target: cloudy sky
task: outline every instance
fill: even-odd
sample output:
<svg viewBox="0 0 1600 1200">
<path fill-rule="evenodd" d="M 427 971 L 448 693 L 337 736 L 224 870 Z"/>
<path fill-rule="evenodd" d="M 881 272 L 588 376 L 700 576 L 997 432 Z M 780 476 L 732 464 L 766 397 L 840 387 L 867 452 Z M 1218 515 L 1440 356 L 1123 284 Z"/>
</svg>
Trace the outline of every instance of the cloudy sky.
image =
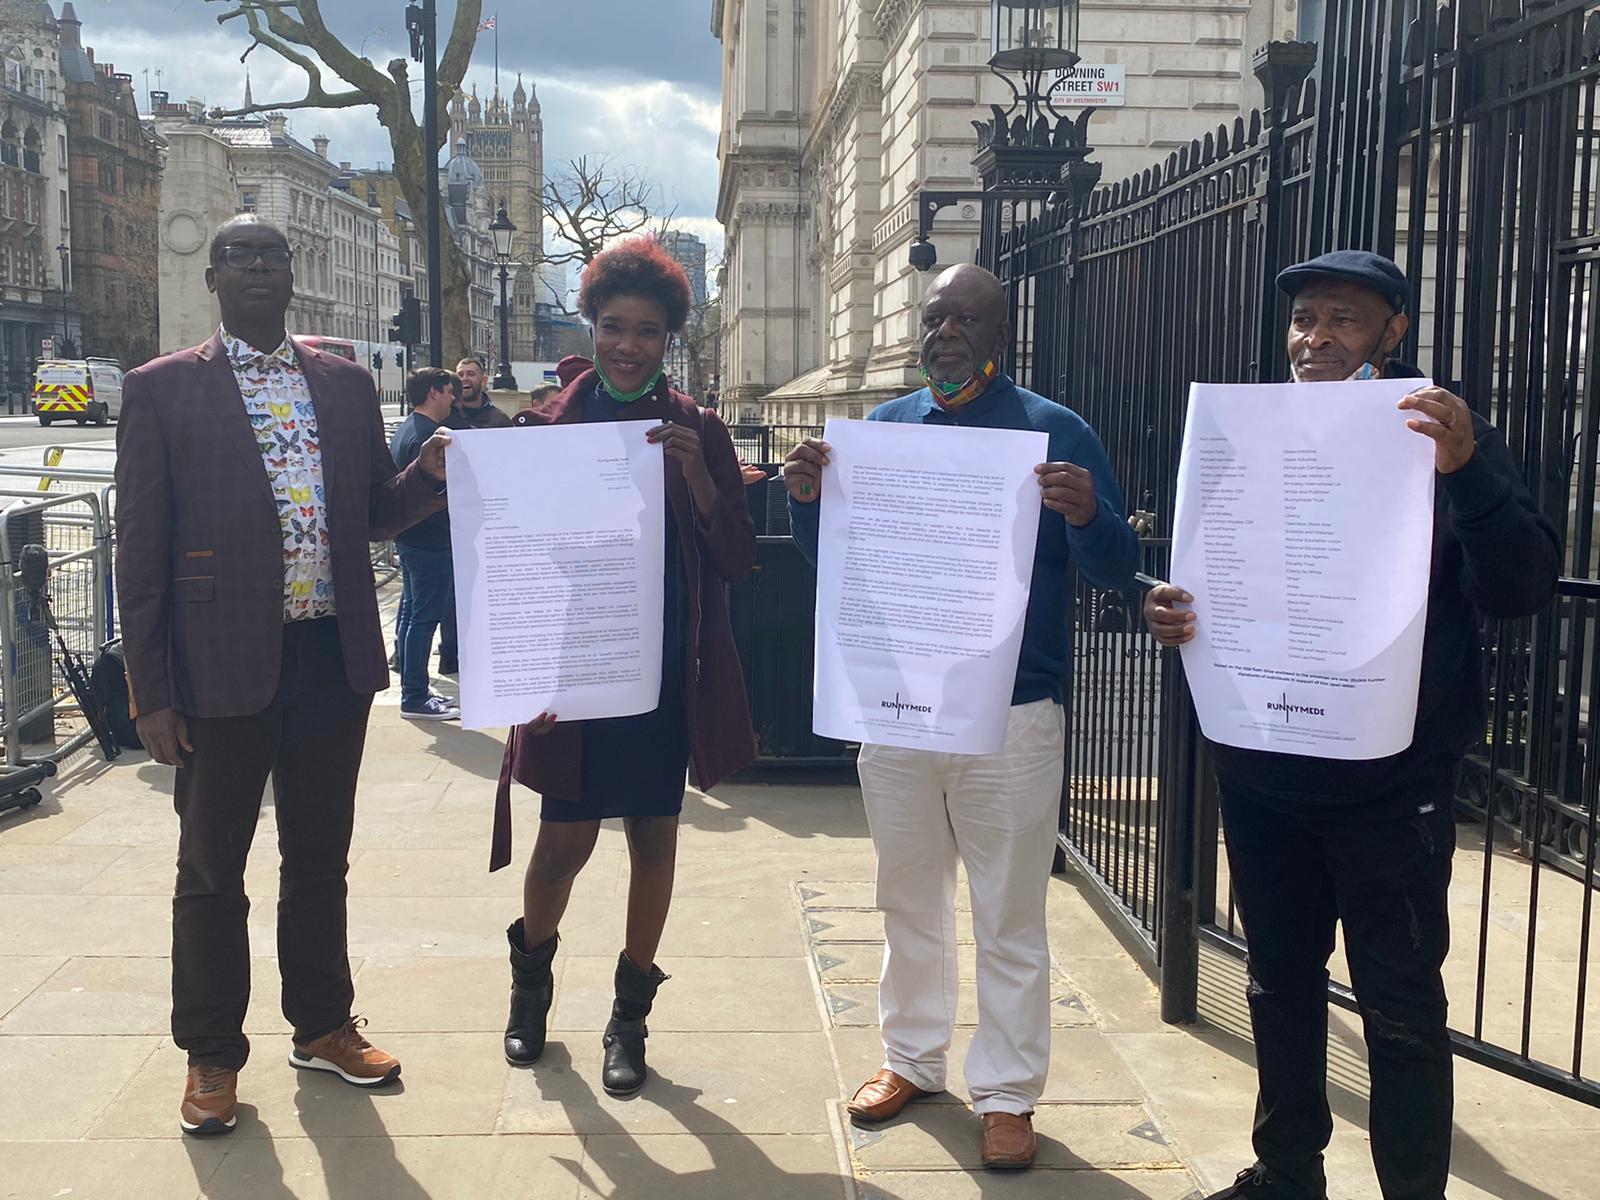
<svg viewBox="0 0 1600 1200">
<path fill-rule="evenodd" d="M 501 79 L 508 94 L 519 71 L 535 85 L 543 109 L 547 171 L 580 154 L 608 153 L 656 183 L 680 226 L 698 234 L 720 255 L 721 231 L 714 218 L 717 183 L 716 148 L 720 115 L 720 45 L 709 30 L 711 0 L 583 0 L 579 3 L 484 0 L 484 16 L 497 15 Z M 237 60 L 249 42 L 241 21 L 219 27 L 216 18 L 234 5 L 216 0 L 74 0 L 86 44 L 96 49 L 96 58 L 134 76 L 137 91 L 160 87 L 179 103 L 195 96 L 212 105 L 236 106 L 242 98 L 246 68 Z M 336 34 L 379 66 L 408 53 L 403 0 L 323 0 L 323 14 Z M 332 138 L 331 157 L 364 166 L 392 160 L 386 135 L 370 109 L 292 112 L 291 131 L 304 142 L 321 132 Z M 255 100 L 300 99 L 304 94 L 304 73 L 260 48 L 248 60 Z M 480 34 L 466 85 L 486 97 L 494 85 L 494 33 Z M 455 0 L 438 0 L 442 46 L 456 7 Z M 420 90 L 421 66 L 412 68 Z"/>
</svg>

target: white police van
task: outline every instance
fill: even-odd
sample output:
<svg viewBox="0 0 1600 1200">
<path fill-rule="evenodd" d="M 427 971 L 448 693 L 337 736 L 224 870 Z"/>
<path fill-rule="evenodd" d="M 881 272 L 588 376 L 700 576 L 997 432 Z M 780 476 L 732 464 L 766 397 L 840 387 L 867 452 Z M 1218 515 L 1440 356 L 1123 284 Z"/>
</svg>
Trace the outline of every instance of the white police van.
<svg viewBox="0 0 1600 1200">
<path fill-rule="evenodd" d="M 119 416 L 122 402 L 123 374 L 120 364 L 111 359 L 89 358 L 82 360 L 45 360 L 36 367 L 32 402 L 34 412 L 42 426 L 47 427 L 57 420 L 71 420 L 81 426 L 92 423 L 102 426 Z"/>
</svg>

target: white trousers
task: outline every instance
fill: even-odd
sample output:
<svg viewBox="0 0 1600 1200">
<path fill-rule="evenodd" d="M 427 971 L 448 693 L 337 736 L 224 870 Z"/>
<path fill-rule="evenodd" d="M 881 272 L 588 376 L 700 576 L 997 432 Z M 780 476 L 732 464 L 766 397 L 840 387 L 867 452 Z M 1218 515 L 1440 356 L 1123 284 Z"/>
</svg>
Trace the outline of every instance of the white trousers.
<svg viewBox="0 0 1600 1200">
<path fill-rule="evenodd" d="M 1064 714 L 1060 705 L 1046 700 L 1011 708 L 1002 750 L 977 757 L 863 744 L 857 766 L 877 858 L 876 905 L 884 913 L 886 946 L 879 996 L 885 1066 L 927 1091 L 944 1090 L 959 989 L 954 905 L 958 856 L 967 869 L 977 955 L 978 1026 L 964 1068 L 975 1112 L 1030 1113 L 1044 1090 L 1050 1053 L 1050 962 L 1045 920 L 1046 896 L 1057 831 L 1063 766 Z"/>
</svg>

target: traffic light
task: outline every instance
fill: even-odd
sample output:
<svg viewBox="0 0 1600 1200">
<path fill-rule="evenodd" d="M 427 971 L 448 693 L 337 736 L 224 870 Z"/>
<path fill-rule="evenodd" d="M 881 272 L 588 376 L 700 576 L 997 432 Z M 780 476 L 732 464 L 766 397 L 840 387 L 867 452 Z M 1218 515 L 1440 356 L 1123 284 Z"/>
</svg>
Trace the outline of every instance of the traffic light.
<svg viewBox="0 0 1600 1200">
<path fill-rule="evenodd" d="M 394 352 L 394 360 L 396 368 L 403 371 L 405 367 L 405 351 L 401 348 L 397 348 Z"/>
<path fill-rule="evenodd" d="M 402 297 L 401 314 L 401 328 L 405 336 L 401 340 L 408 346 L 422 342 L 422 307 L 420 299 L 414 295 Z"/>
<path fill-rule="evenodd" d="M 374 370 L 382 371 L 384 363 L 384 357 L 382 351 L 375 351 L 372 355 L 372 366 Z"/>
<path fill-rule="evenodd" d="M 404 312 L 396 314 L 390 318 L 387 340 L 394 343 L 404 343 Z"/>
</svg>

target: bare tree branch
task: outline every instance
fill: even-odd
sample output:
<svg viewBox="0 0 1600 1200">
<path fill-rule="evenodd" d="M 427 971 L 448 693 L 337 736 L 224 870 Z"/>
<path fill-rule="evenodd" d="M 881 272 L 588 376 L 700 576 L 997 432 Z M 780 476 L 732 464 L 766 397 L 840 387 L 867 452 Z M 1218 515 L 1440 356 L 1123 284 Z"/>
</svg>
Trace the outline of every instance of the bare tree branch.
<svg viewBox="0 0 1600 1200">
<path fill-rule="evenodd" d="M 469 66 L 481 18 L 482 0 L 458 0 L 447 44 L 441 56 L 435 95 L 423 101 L 437 105 L 439 135 L 435 146 L 425 147 L 422 128 L 411 104 L 409 65 L 402 57 L 388 63 L 386 73 L 346 45 L 327 27 L 321 0 L 205 0 L 226 8 L 217 18 L 220 25 L 242 21 L 251 39 L 240 61 L 261 47 L 301 69 L 307 80 L 305 97 L 285 103 L 270 102 L 214 111 L 213 116 L 230 117 L 288 110 L 375 107 L 378 121 L 389 131 L 395 175 L 414 213 L 424 210 L 429 189 L 438 187 L 433 164 L 449 130 L 448 106 Z M 436 265 L 444 292 L 444 318 L 447 341 L 464 351 L 471 348 L 470 281 L 466 262 L 453 238 L 443 239 L 443 262 Z M 330 90 L 324 85 L 324 71 L 334 73 L 350 90 Z"/>
<path fill-rule="evenodd" d="M 556 240 L 567 247 L 547 249 L 544 261 L 557 265 L 577 263 L 588 265 L 610 242 L 649 231 L 657 219 L 657 189 L 633 169 L 616 164 L 607 156 L 584 156 L 568 161 L 547 176 L 543 205 L 547 218 L 555 228 Z"/>
</svg>

